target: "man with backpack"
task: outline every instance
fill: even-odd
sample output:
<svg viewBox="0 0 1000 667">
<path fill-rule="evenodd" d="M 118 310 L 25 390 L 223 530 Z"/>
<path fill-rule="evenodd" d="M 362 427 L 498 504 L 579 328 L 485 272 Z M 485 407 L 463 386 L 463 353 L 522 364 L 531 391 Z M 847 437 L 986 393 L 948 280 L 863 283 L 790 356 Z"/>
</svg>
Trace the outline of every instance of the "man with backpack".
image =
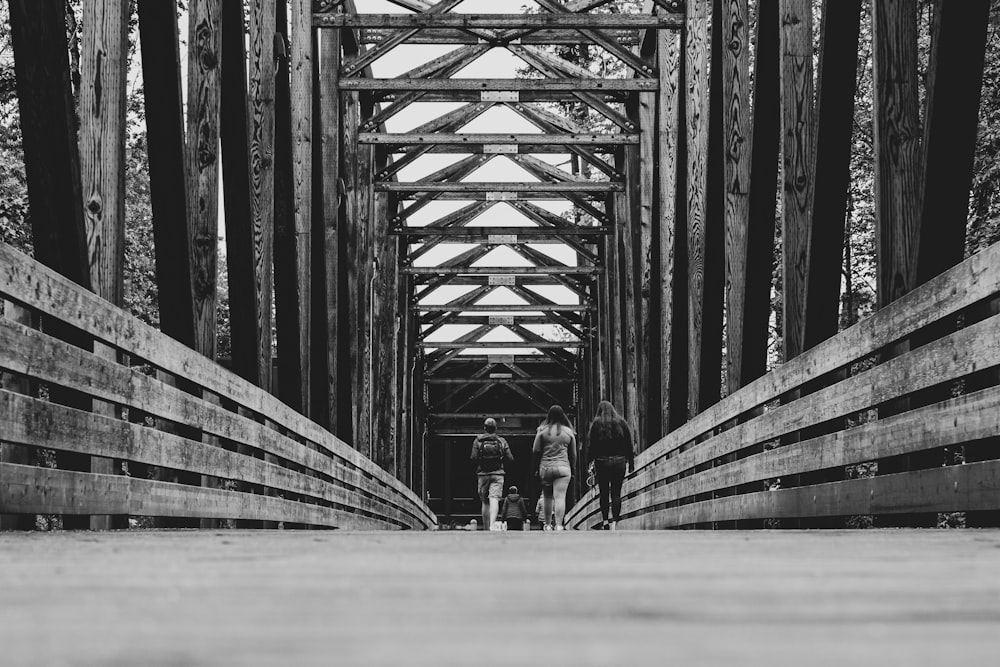
<svg viewBox="0 0 1000 667">
<path fill-rule="evenodd" d="M 504 481 L 504 462 L 513 462 L 513 456 L 505 439 L 496 434 L 497 426 L 495 419 L 487 418 L 484 423 L 485 432 L 477 437 L 473 444 L 470 459 L 476 463 L 479 495 L 482 505 L 483 529 L 493 530 L 496 523 Z"/>
</svg>

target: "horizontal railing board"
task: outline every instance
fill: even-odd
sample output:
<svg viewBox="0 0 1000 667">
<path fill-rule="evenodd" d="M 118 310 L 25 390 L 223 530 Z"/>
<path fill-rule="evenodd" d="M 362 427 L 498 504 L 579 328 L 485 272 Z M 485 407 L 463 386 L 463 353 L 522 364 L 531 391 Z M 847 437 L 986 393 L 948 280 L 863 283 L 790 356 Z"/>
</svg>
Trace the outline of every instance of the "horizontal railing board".
<svg viewBox="0 0 1000 667">
<path fill-rule="evenodd" d="M 95 474 L 2 463 L 0 467 L 0 488 L 3 492 L 4 512 L 18 513 L 97 514 L 124 514 L 136 516 L 168 516 L 231 519 L 256 519 L 355 529 L 400 528 L 398 524 L 332 508 L 293 501 L 276 497 L 142 479 L 120 475 Z"/>
<path fill-rule="evenodd" d="M 313 471 L 331 476 L 364 492 L 377 496 L 385 493 L 385 484 L 360 470 L 336 466 L 336 460 L 251 419 L 226 410 L 133 369 L 121 366 L 39 332 L 13 323 L 0 320 L 0 367 L 14 372 L 27 373 L 38 379 L 85 391 L 92 396 L 142 410 L 151 415 L 187 425 L 234 442 L 244 444 L 303 466 Z M 227 477 L 223 471 L 217 471 L 212 476 Z M 389 496 L 401 498 L 400 494 L 390 491 Z"/>
<path fill-rule="evenodd" d="M 985 368 L 1000 365 L 1000 316 L 995 316 L 881 364 L 838 383 L 766 412 L 758 417 L 733 427 L 675 456 L 659 461 L 658 465 L 646 468 L 629 481 L 638 487 L 642 487 L 693 468 L 699 465 L 790 433 L 857 412 L 925 388 L 956 379 Z"/>
<path fill-rule="evenodd" d="M 794 450 L 782 448 L 679 479 L 680 475 L 747 448 L 878 404 L 997 365 L 1000 354 L 997 317 L 974 324 L 838 383 L 766 412 L 717 434 L 713 432 L 820 377 L 872 355 L 930 325 L 1000 293 L 1000 245 L 995 245 L 977 254 L 885 308 L 766 375 L 699 414 L 637 456 L 636 471 L 625 481 L 626 505 L 636 511 L 759 480 L 750 466 L 789 458 Z M 596 490 L 589 490 L 566 515 L 571 526 L 597 515 Z M 795 461 L 793 474 L 844 465 L 820 458 L 811 462 Z M 889 426 L 869 426 L 873 429 L 909 424 L 906 413 L 897 418 L 882 420 Z M 821 442 L 834 443 L 853 436 L 846 431 L 825 436 Z M 966 418 L 975 419 L 976 406 L 969 402 Z M 884 455 L 875 449 L 862 460 L 872 460 Z M 800 457 L 805 455 L 801 445 L 795 445 Z M 779 474 L 769 469 L 760 475 L 775 475 Z"/>
<path fill-rule="evenodd" d="M 710 407 L 639 454 L 635 463 L 638 469 L 669 451 L 676 449 L 726 422 L 780 397 L 813 379 L 834 371 L 883 348 L 930 324 L 1000 292 L 1000 243 L 972 256 L 966 261 L 904 296 L 889 306 L 877 311 L 854 326 L 821 343 Z"/>
<path fill-rule="evenodd" d="M 838 432 L 786 445 L 706 470 L 661 486 L 644 486 L 640 494 L 623 500 L 622 513 L 639 512 L 644 508 L 750 483 L 790 475 L 861 463 L 866 461 L 942 447 L 958 445 L 972 440 L 1000 436 L 1000 388 L 991 388 Z"/>
<path fill-rule="evenodd" d="M 777 518 L 988 510 L 997 509 L 1000 503 L 1000 460 L 989 461 L 784 489 L 778 489 L 712 499 L 672 508 L 658 510 L 623 520 L 622 526 L 656 529 L 719 521 Z"/>
<path fill-rule="evenodd" d="M 346 507 L 351 507 L 408 524 L 423 524 L 422 519 L 398 504 L 367 495 L 355 470 L 342 478 L 337 474 L 330 475 L 339 483 L 333 483 L 255 458 L 143 426 L 0 390 L 0 431 L 5 442 L 101 456 L 258 484 L 275 490 L 300 494 Z"/>
<path fill-rule="evenodd" d="M 0 295 L 67 323 L 154 366 L 219 395 L 269 419 L 292 432 L 317 444 L 329 453 L 343 458 L 371 475 L 409 500 L 431 522 L 435 521 L 434 515 L 412 490 L 345 443 L 266 392 L 177 341 L 149 326 L 6 244 L 0 243 Z"/>
</svg>

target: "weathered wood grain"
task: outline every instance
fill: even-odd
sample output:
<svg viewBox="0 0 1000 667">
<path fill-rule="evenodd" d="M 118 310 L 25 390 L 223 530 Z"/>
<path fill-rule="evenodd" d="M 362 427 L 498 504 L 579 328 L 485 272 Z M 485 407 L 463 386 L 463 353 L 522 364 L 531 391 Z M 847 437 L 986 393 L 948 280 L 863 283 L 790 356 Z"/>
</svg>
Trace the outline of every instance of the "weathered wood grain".
<svg viewBox="0 0 1000 667">
<path fill-rule="evenodd" d="M 76 288 L 70 282 L 6 246 L 0 245 L 1 292 L 21 302 L 27 302 L 49 314 L 66 319 L 75 326 L 142 359 L 155 358 L 161 366 L 260 414 L 267 414 L 289 430 L 318 444 L 325 451 L 343 458 L 422 507 L 416 495 L 397 480 L 384 476 L 378 467 L 317 425 L 304 419 L 290 408 L 231 373 L 207 361 L 196 352 L 130 317 L 93 294 Z M 127 399 L 120 397 L 111 399 L 126 404 Z M 175 421 L 184 421 L 184 417 L 174 415 Z M 146 408 L 140 401 L 136 407 Z M 240 440 L 240 435 L 230 439 Z"/>
<path fill-rule="evenodd" d="M 224 473 L 226 478 L 288 492 L 306 495 L 313 499 L 331 502 L 345 508 L 354 508 L 421 527 L 424 521 L 396 498 L 384 498 L 370 494 L 378 488 L 369 483 L 360 472 L 330 458 L 317 477 L 253 457 L 253 449 L 239 453 L 149 428 L 6 392 L 0 392 L 0 421 L 10 441 L 32 446 L 93 454 L 217 477 Z"/>
<path fill-rule="evenodd" d="M 188 252 L 191 262 L 195 336 L 193 348 L 210 359 L 215 359 L 216 343 L 216 304 L 219 166 L 218 154 L 219 138 L 221 77 L 220 59 L 221 37 L 221 0 L 192 0 L 189 5 L 187 124 L 186 157 L 189 200 L 187 204 L 189 224 Z"/>
<path fill-rule="evenodd" d="M 742 518 L 783 518 L 787 517 L 886 514 L 996 509 L 1000 478 L 1000 461 L 984 462 L 822 484 L 731 496 L 692 503 L 678 508 L 659 510 L 637 519 L 626 519 L 621 524 L 626 527 L 660 528 Z"/>
<path fill-rule="evenodd" d="M 876 205 L 877 296 L 879 306 L 885 306 L 915 287 L 915 249 L 918 241 L 923 155 L 921 144 L 922 136 L 918 106 L 916 8 L 910 3 L 893 0 L 873 4 L 873 64 L 875 113 L 874 124 L 876 183 Z"/>
<path fill-rule="evenodd" d="M 783 338 L 784 360 L 793 359 L 803 351 L 806 298 L 805 290 L 809 273 L 808 258 L 809 241 L 812 227 L 812 208 L 814 195 L 813 112 L 813 70 L 812 5 L 810 0 L 779 0 L 780 17 L 781 129 L 783 149 L 782 168 L 783 197 L 782 242 L 783 264 Z"/>
<path fill-rule="evenodd" d="M 687 161 L 686 170 L 687 200 L 688 319 L 687 347 L 689 354 L 688 377 L 688 417 L 699 413 L 699 387 L 703 375 L 701 362 L 703 313 L 702 299 L 705 283 L 705 252 L 706 224 L 709 130 L 709 0 L 695 0 L 686 4 L 685 61 L 685 140 Z"/>
<path fill-rule="evenodd" d="M 312 525 L 361 529 L 397 529 L 401 527 L 394 522 L 370 518 L 358 513 L 264 495 L 248 494 L 215 488 L 205 488 L 113 475 L 91 475 L 75 472 L 2 463 L 0 469 L 5 489 L 5 503 L 8 510 L 20 512 L 42 512 L 54 510 L 64 514 L 128 514 L 144 516 L 170 516 L 241 519 L 262 518 L 267 521 L 283 521 Z"/>
<path fill-rule="evenodd" d="M 750 172 L 752 156 L 751 141 L 749 83 L 749 22 L 749 8 L 747 0 L 728 0 L 722 4 L 720 17 L 725 43 L 721 51 L 722 58 L 721 65 L 723 156 L 726 275 L 726 352 L 728 393 L 732 393 L 746 382 L 742 378 L 744 345 L 744 330 L 747 324 L 747 283 L 748 279 Z"/>
</svg>

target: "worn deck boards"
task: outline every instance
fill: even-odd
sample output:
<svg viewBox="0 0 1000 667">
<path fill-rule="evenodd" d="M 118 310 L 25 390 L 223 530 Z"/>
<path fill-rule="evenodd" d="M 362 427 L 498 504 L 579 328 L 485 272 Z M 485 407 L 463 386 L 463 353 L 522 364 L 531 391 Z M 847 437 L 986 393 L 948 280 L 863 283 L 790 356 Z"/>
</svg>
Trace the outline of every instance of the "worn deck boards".
<svg viewBox="0 0 1000 667">
<path fill-rule="evenodd" d="M 1000 530 L 938 531 L 869 531 L 534 533 L 377 533 L 194 531 L 28 534 L 0 535 L 0 640 L 6 665 L 224 665 L 234 664 L 413 665 L 574 664 L 769 665 L 990 664 L 1000 648 L 1000 568 Z"/>
</svg>

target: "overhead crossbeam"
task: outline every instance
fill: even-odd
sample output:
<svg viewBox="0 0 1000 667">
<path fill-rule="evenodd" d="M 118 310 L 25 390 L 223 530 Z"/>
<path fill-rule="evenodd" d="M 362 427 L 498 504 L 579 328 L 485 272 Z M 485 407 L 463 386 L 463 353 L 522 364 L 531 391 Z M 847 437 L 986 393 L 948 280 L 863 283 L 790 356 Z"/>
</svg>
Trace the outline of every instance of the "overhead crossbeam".
<svg viewBox="0 0 1000 667">
<path fill-rule="evenodd" d="M 683 13 L 665 12 L 657 15 L 647 14 L 589 14 L 572 12 L 564 14 L 475 14 L 450 13 L 435 15 L 426 12 L 417 14 L 314 14 L 312 26 L 320 28 L 392 28 L 396 29 L 423 28 L 500 29 L 526 30 L 549 29 L 621 29 L 636 30 L 662 28 L 680 28 L 683 24 Z"/>
</svg>

